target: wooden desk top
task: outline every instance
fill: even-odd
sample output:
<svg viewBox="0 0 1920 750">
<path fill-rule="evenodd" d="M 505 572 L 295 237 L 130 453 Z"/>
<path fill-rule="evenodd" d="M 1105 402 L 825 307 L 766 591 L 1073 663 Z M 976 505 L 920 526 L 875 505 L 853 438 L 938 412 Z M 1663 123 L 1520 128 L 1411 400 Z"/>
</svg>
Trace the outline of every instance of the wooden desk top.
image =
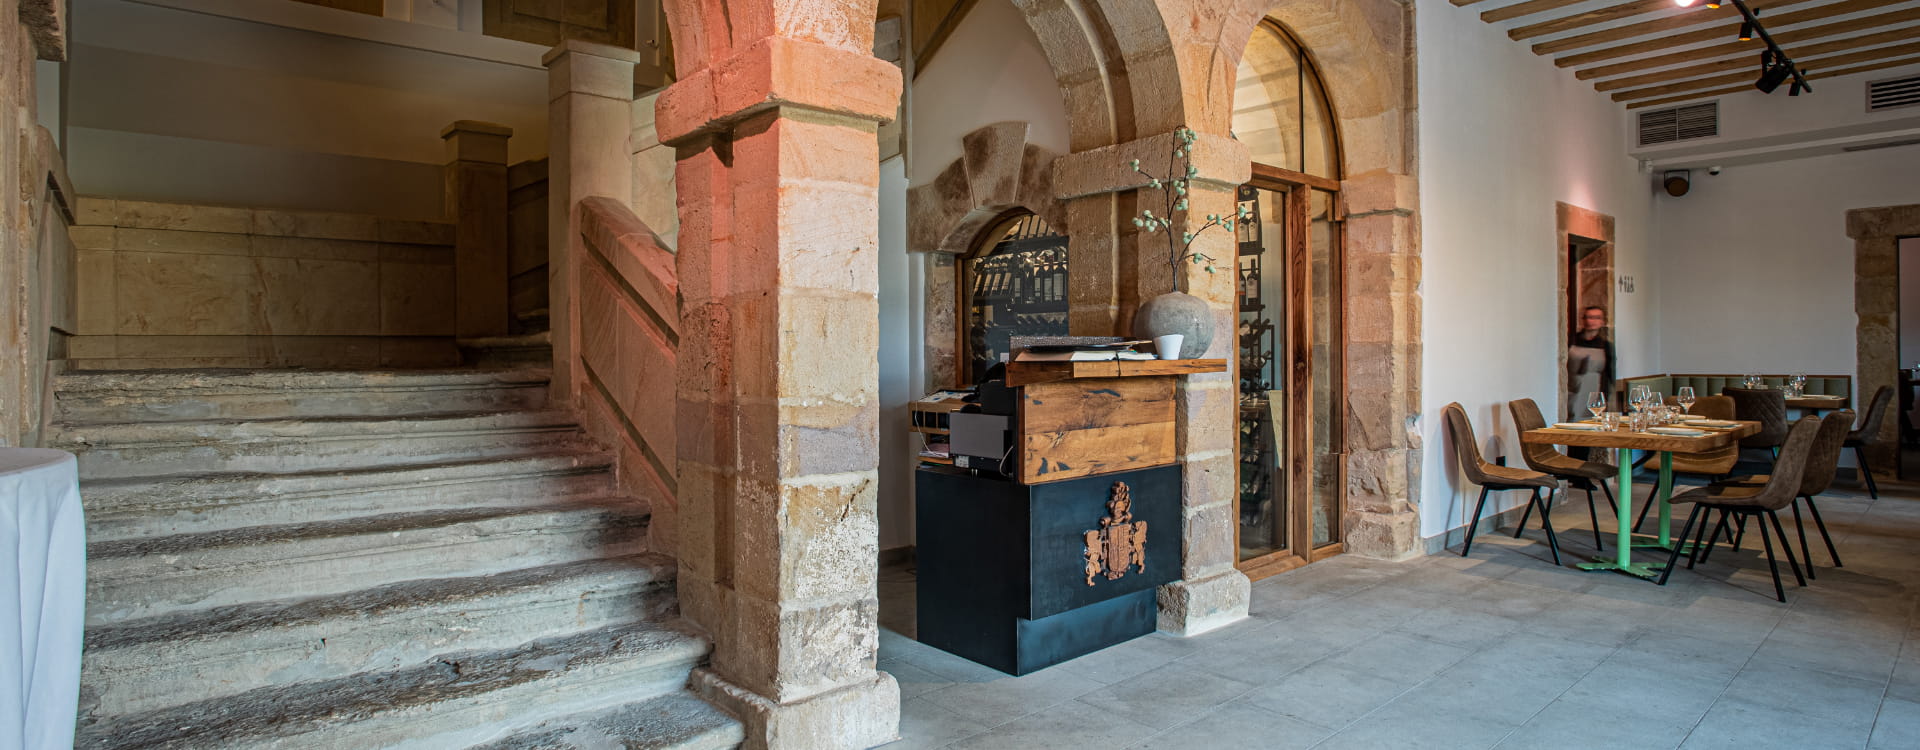
<svg viewBox="0 0 1920 750">
<path fill-rule="evenodd" d="M 1760 431 L 1760 423 L 1755 421 L 1740 421 L 1739 427 L 1724 429 L 1698 428 L 1706 431 L 1706 435 L 1695 437 L 1630 432 L 1623 430 L 1574 430 L 1549 427 L 1524 432 L 1521 436 L 1523 443 L 1629 449 L 1666 452 L 1701 453 L 1723 448 Z"/>
<path fill-rule="evenodd" d="M 1803 396 L 1785 399 L 1785 404 L 1790 408 L 1820 410 L 1845 408 L 1848 404 L 1847 397 L 1818 395 L 1806 395 Z"/>
<path fill-rule="evenodd" d="M 1182 360 L 1115 360 L 1087 362 L 1012 362 L 1007 364 L 1006 385 L 1012 387 L 1074 379 L 1156 376 L 1174 376 L 1227 371 L 1227 361 L 1223 359 L 1186 359 Z"/>
</svg>

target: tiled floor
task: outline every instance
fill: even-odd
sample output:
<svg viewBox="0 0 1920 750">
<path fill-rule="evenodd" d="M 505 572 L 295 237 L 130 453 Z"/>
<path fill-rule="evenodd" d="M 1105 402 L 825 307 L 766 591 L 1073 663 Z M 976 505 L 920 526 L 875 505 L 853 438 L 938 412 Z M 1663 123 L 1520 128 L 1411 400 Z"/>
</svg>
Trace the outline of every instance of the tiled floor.
<svg viewBox="0 0 1920 750">
<path fill-rule="evenodd" d="M 1025 677 L 1013 678 L 909 640 L 913 598 L 911 570 L 884 572 L 880 666 L 900 680 L 903 698 L 902 739 L 888 748 L 1440 748 L 1920 748 L 1920 624 L 1915 605 L 1920 569 L 1920 489 L 1886 484 L 1880 501 L 1840 488 L 1820 501 L 1846 567 L 1833 569 L 1815 537 L 1819 577 L 1778 604 L 1752 534 L 1743 553 L 1717 549 L 1711 562 L 1693 571 L 1677 570 L 1666 588 L 1614 574 L 1576 572 L 1570 565 L 1593 553 L 1584 504 L 1564 503 L 1555 515 L 1568 567 L 1553 567 L 1537 525 L 1524 539 L 1483 534 L 1469 560 L 1450 553 L 1397 564 L 1344 556 L 1254 584 L 1251 618 L 1219 631 L 1185 639 L 1153 634 Z"/>
</svg>

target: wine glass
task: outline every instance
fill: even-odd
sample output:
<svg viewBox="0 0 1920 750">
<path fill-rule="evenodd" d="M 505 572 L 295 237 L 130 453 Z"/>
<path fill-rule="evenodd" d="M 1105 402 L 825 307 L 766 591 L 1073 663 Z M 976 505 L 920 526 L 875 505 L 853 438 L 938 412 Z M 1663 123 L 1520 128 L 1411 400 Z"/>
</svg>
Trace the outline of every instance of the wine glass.
<svg viewBox="0 0 1920 750">
<path fill-rule="evenodd" d="M 1806 385 L 1808 378 L 1806 374 L 1802 372 L 1797 372 L 1791 375 L 1791 381 L 1794 396 L 1804 395 Z"/>
<path fill-rule="evenodd" d="M 1683 413 L 1690 413 L 1690 408 L 1696 401 L 1696 395 L 1693 387 L 1689 386 L 1683 386 L 1678 389 L 1676 401 L 1681 408 Z"/>
<path fill-rule="evenodd" d="M 1586 405 L 1593 417 L 1597 419 L 1605 411 L 1607 404 L 1607 400 L 1604 391 L 1592 391 L 1587 394 Z"/>
<path fill-rule="evenodd" d="M 1657 423 L 1662 419 L 1665 403 L 1662 392 L 1653 391 L 1649 391 L 1647 398 L 1647 403 L 1650 414 L 1650 423 Z"/>
</svg>

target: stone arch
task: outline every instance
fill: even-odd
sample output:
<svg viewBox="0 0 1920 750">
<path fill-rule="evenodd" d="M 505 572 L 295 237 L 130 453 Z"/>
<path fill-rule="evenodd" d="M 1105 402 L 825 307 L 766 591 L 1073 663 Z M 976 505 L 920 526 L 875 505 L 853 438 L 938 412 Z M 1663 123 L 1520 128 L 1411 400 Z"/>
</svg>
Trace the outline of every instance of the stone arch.
<svg viewBox="0 0 1920 750">
<path fill-rule="evenodd" d="M 1258 6 L 1240 6 L 1223 26 L 1237 46 L 1206 62 L 1217 65 L 1231 59 L 1234 68 L 1257 23 L 1270 18 L 1293 36 L 1314 62 L 1330 103 L 1341 144 L 1343 231 L 1346 447 L 1346 550 L 1369 556 L 1396 559 L 1419 554 L 1417 468 L 1422 448 L 1408 428 L 1419 419 L 1420 324 L 1415 135 L 1410 127 L 1417 104 L 1410 83 L 1413 57 L 1411 7 L 1394 0 L 1281 0 Z M 1231 94 L 1224 108 L 1210 104 L 1199 109 L 1209 117 L 1231 117 Z"/>
</svg>

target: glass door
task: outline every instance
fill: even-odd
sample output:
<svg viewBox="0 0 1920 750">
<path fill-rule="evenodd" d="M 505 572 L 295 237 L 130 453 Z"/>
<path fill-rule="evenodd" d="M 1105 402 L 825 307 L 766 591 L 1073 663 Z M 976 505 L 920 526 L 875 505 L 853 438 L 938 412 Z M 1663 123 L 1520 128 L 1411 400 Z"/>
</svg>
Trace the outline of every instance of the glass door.
<svg viewBox="0 0 1920 750">
<path fill-rule="evenodd" d="M 1339 553 L 1343 489 L 1341 375 L 1337 193 L 1268 174 L 1239 189 L 1239 202 L 1254 218 L 1237 227 L 1238 325 L 1238 557 L 1242 570 L 1257 579 Z"/>
</svg>

